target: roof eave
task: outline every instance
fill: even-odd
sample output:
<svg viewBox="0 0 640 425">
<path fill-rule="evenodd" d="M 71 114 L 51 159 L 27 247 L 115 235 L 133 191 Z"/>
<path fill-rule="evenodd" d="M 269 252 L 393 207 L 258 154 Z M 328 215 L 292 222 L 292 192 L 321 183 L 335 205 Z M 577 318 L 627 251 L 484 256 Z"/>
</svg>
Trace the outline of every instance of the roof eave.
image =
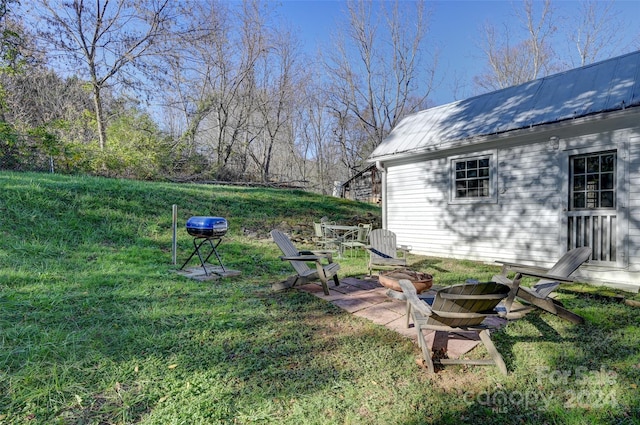
<svg viewBox="0 0 640 425">
<path fill-rule="evenodd" d="M 502 142 L 507 139 L 524 137 L 534 134 L 538 135 L 543 132 L 553 132 L 571 126 L 592 123 L 601 120 L 605 118 L 609 119 L 624 118 L 631 115 L 640 114 L 640 105 L 635 105 L 632 107 L 625 107 L 611 111 L 603 112 L 599 112 L 579 117 L 543 123 L 526 127 L 485 135 L 480 135 L 467 138 L 443 142 L 438 144 L 404 151 L 395 152 L 378 156 L 370 156 L 366 161 L 370 163 L 393 161 L 398 161 L 417 156 L 438 156 L 445 152 L 451 151 L 462 148 L 479 147 L 486 144 L 496 142 Z"/>
</svg>

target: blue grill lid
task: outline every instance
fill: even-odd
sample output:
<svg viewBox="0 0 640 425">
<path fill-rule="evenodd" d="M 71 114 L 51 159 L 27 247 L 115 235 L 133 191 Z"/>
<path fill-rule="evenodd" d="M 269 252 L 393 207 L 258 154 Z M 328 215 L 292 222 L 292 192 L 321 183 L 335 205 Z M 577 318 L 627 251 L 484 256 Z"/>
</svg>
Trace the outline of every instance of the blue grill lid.
<svg viewBox="0 0 640 425">
<path fill-rule="evenodd" d="M 188 219 L 186 225 L 187 232 L 194 237 L 220 237 L 226 234 L 228 227 L 227 220 L 221 217 L 213 217 L 195 216 Z"/>
</svg>

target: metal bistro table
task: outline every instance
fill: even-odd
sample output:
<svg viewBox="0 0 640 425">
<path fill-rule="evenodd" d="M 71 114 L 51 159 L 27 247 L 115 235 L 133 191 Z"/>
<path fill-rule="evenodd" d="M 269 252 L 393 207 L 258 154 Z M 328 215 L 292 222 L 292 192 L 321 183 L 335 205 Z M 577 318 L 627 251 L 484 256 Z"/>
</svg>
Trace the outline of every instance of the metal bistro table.
<svg viewBox="0 0 640 425">
<path fill-rule="evenodd" d="M 358 226 L 343 225 L 333 224 L 323 224 L 323 228 L 325 229 L 327 238 L 330 238 L 335 240 L 338 247 L 338 257 L 342 258 L 342 243 L 351 239 L 354 239 L 357 235 L 359 228 Z"/>
</svg>

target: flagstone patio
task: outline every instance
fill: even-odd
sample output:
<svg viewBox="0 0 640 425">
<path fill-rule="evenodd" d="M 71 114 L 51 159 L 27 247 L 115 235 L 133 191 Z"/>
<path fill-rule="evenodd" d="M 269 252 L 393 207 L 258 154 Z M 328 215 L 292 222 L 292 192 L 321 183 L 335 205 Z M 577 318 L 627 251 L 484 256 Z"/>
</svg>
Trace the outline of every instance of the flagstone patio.
<svg viewBox="0 0 640 425">
<path fill-rule="evenodd" d="M 310 293 L 335 305 L 356 316 L 361 317 L 388 328 L 417 342 L 416 332 L 412 325 L 407 329 L 406 322 L 406 305 L 405 301 L 387 295 L 388 289 L 379 284 L 376 276 L 359 279 L 350 277 L 341 279 L 339 286 L 330 285 L 329 295 L 324 295 L 321 283 L 311 283 L 294 288 Z M 427 343 L 433 346 L 434 351 L 441 350 L 451 358 L 458 358 L 473 349 L 480 342 L 474 334 L 458 333 L 452 334 L 447 339 L 445 334 L 438 333 L 437 339 L 434 344 L 435 332 L 426 335 Z M 428 291 L 424 292 L 420 296 L 426 296 L 438 289 L 434 287 Z"/>
</svg>

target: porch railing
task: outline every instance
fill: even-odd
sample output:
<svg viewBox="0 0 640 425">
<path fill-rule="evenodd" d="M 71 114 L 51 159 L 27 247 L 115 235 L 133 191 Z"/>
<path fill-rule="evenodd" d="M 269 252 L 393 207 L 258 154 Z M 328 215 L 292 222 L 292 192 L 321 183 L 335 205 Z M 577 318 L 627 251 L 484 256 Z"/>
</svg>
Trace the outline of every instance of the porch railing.
<svg viewBox="0 0 640 425">
<path fill-rule="evenodd" d="M 568 249 L 584 246 L 590 247 L 592 251 L 591 263 L 609 263 L 616 262 L 617 256 L 617 217 L 614 211 L 601 210 L 603 211 L 586 210 L 584 211 L 573 211 L 568 213 Z"/>
</svg>

